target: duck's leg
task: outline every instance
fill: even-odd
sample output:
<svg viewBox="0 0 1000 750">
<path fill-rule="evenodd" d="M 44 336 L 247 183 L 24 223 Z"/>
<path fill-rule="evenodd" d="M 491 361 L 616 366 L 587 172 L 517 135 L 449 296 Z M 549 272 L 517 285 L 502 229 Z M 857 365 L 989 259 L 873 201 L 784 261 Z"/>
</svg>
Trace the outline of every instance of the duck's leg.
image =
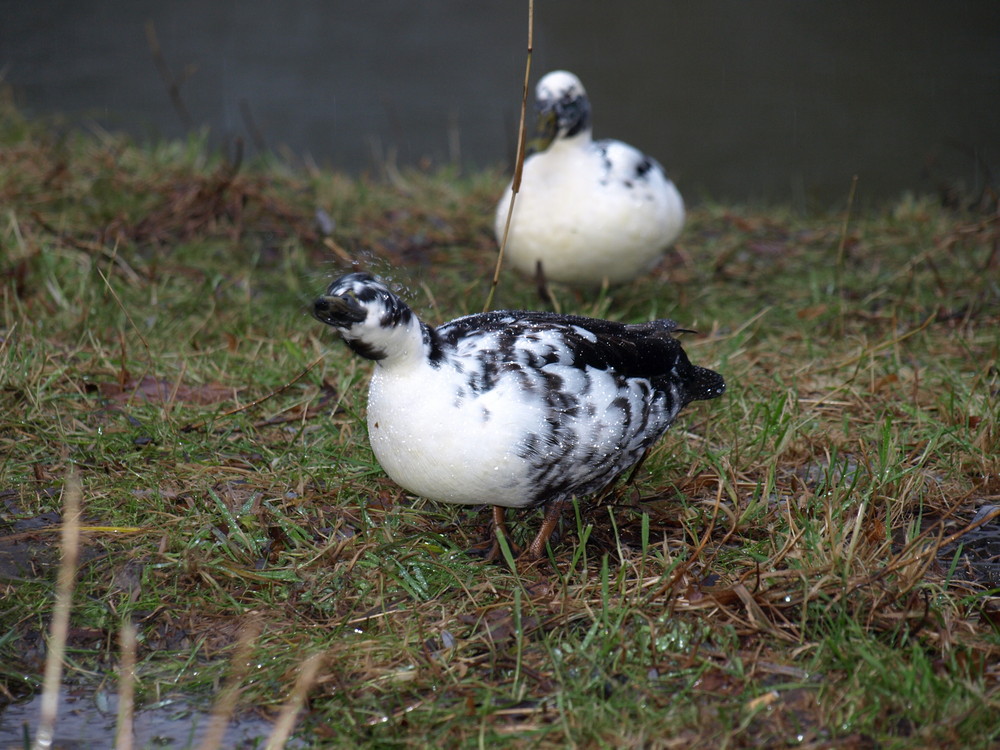
<svg viewBox="0 0 1000 750">
<path fill-rule="evenodd" d="M 625 482 L 626 486 L 633 484 L 639 471 L 645 462 L 650 452 L 650 448 L 646 448 L 635 465 L 633 466 L 628 478 Z"/>
<path fill-rule="evenodd" d="M 649 454 L 650 450 L 647 448 L 642 454 L 636 464 L 630 469 L 626 468 L 617 474 L 599 491 L 593 494 L 595 500 L 594 505 L 599 505 L 610 496 L 617 491 L 615 498 L 616 502 L 628 487 L 632 486 L 638 473 Z M 627 472 L 629 476 L 620 487 L 618 485 Z"/>
<path fill-rule="evenodd" d="M 556 527 L 564 510 L 567 505 L 567 501 L 556 501 L 549 503 L 546 507 L 543 521 L 538 533 L 527 549 L 525 557 L 529 559 L 542 559 L 546 546 Z"/>
<path fill-rule="evenodd" d="M 543 304 L 554 307 L 554 301 L 548 286 L 543 264 L 541 260 L 536 260 L 535 279 L 536 287 L 538 295 Z"/>
<path fill-rule="evenodd" d="M 514 543 L 509 533 L 506 523 L 506 507 L 494 505 L 492 509 L 493 520 L 492 527 L 492 543 L 488 553 L 485 557 L 485 560 L 490 562 L 502 559 L 502 554 L 499 542 L 499 537 L 501 533 L 506 540 L 513 554 L 517 555 L 519 551 L 518 547 Z"/>
</svg>

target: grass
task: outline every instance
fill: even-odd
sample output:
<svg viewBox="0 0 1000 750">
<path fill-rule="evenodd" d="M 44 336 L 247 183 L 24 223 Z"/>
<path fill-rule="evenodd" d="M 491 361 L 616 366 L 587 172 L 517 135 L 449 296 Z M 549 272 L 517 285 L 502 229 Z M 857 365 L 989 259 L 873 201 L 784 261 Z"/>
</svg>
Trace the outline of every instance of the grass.
<svg viewBox="0 0 1000 750">
<path fill-rule="evenodd" d="M 276 715 L 287 697 L 306 704 L 295 731 L 309 746 L 754 747 L 988 747 L 1000 741 L 1000 628 L 996 583 L 953 543 L 978 510 L 1000 499 L 998 215 L 947 210 L 918 195 L 846 216 L 708 204 L 694 208 L 681 241 L 654 273 L 626 287 L 590 293 L 555 290 L 562 311 L 632 321 L 671 316 L 701 333 L 684 339 L 693 361 L 723 372 L 730 388 L 721 400 L 691 405 L 630 484 L 603 501 L 579 500 L 546 564 L 515 570 L 477 562 L 464 551 L 485 536 L 489 513 L 410 498 L 381 473 L 368 446 L 363 418 L 368 369 L 307 314 L 312 298 L 353 259 L 394 279 L 420 314 L 435 323 L 481 308 L 493 271 L 492 209 L 506 179 L 498 171 L 466 174 L 450 167 L 406 171 L 389 183 L 273 161 L 238 165 L 208 151 L 200 138 L 142 147 L 114 134 L 66 132 L 56 124 L 29 122 L 7 104 L 0 118 L 0 591 L 0 691 L 7 701 L 38 691 L 54 605 L 62 494 L 75 472 L 82 504 L 80 559 L 63 673 L 67 684 L 114 683 L 123 623 L 135 625 L 135 701 L 146 706 L 177 692 L 212 702 L 238 698 L 238 708 Z M 532 284 L 505 271 L 496 307 L 538 307 Z M 539 515 L 528 512 L 513 527 L 523 542 Z"/>
</svg>

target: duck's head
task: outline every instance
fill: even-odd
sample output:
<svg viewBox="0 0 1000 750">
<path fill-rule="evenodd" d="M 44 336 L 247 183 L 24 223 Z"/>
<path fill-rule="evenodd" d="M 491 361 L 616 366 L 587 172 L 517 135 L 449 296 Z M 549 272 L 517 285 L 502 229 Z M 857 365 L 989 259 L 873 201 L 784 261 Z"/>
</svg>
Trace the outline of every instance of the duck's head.
<svg viewBox="0 0 1000 750">
<path fill-rule="evenodd" d="M 320 321 L 338 330 L 348 345 L 361 356 L 378 361 L 406 356 L 411 352 L 414 333 L 420 338 L 420 325 L 408 306 L 381 281 L 368 273 L 356 272 L 341 277 L 330 284 L 326 293 L 315 300 L 312 313 Z"/>
<path fill-rule="evenodd" d="M 591 114 L 589 100 L 582 84 L 575 75 L 567 71 L 560 70 L 551 72 L 542 77 L 536 86 L 536 105 L 538 112 L 535 138 L 531 145 L 533 151 L 540 151 L 546 149 L 556 138 L 570 138 L 591 130 Z"/>
</svg>

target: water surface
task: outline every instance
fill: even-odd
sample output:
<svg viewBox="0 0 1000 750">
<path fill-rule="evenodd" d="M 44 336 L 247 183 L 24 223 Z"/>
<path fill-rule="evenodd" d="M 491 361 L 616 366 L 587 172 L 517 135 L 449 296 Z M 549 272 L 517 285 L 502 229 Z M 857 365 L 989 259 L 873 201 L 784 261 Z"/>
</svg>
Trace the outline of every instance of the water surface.
<svg viewBox="0 0 1000 750">
<path fill-rule="evenodd" d="M 618 137 L 641 147 L 663 162 L 691 203 L 702 197 L 733 201 L 760 200 L 843 202 L 854 173 L 864 197 L 891 197 L 905 190 L 932 191 L 955 181 L 979 190 L 1000 157 L 1000 3 L 985 0 L 850 2 L 711 0 L 704 2 L 545 0 L 537 4 L 533 79 L 550 68 L 565 67 L 579 74 L 593 97 L 596 135 Z M 189 71 L 180 92 L 193 125 L 207 124 L 217 145 L 241 135 L 250 146 L 310 155 L 320 164 L 357 172 L 392 157 L 402 165 L 456 161 L 475 168 L 506 163 L 511 153 L 526 47 L 526 3 L 503 0 L 451 0 L 275 3 L 258 0 L 219 3 L 92 0 L 88 2 L 0 0 L 0 70 L 21 104 L 34 113 L 63 112 L 145 136 L 178 136 L 187 128 L 169 98 L 150 53 L 144 24 L 153 22 L 165 57 L 176 76 Z"/>
</svg>

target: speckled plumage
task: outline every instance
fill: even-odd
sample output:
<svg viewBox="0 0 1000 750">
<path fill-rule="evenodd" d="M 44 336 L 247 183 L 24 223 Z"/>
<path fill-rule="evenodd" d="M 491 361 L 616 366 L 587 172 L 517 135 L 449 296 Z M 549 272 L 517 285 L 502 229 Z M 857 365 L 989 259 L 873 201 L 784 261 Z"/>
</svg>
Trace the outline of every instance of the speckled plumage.
<svg viewBox="0 0 1000 750">
<path fill-rule="evenodd" d="M 565 71 L 553 71 L 542 78 L 535 89 L 542 149 L 526 158 L 504 255 L 512 266 L 533 275 L 540 260 L 546 279 L 580 285 L 626 282 L 649 269 L 678 237 L 685 220 L 683 199 L 658 162 L 629 145 L 616 140 L 592 140 L 589 99 L 577 76 Z M 502 240 L 511 196 L 509 185 L 496 207 L 495 228 L 498 243 Z"/>
<path fill-rule="evenodd" d="M 369 438 L 377 459 L 391 479 L 415 494 L 441 502 L 519 507 L 559 502 L 599 490 L 640 460 L 645 451 L 662 436 L 683 406 L 694 400 L 718 397 L 725 390 L 722 378 L 715 372 L 691 365 L 679 342 L 670 334 L 678 328 L 673 321 L 661 320 L 635 325 L 543 312 L 501 311 L 463 317 L 434 328 L 422 322 L 381 282 L 364 273 L 353 273 L 336 280 L 315 304 L 315 317 L 337 329 L 354 352 L 377 362 L 370 385 L 368 407 Z"/>
</svg>

